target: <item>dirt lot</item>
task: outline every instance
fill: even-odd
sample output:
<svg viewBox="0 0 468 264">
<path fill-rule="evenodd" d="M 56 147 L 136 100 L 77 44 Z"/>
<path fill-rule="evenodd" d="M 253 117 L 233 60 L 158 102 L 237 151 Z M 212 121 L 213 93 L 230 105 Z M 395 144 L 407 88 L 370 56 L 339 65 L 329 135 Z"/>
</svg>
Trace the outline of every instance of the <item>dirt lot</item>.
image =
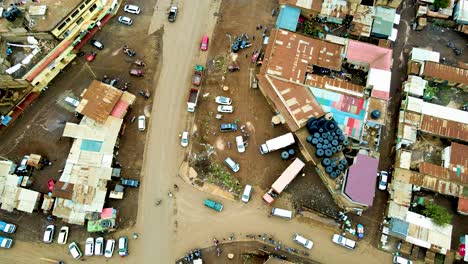
<svg viewBox="0 0 468 264">
<path fill-rule="evenodd" d="M 161 31 L 149 36 L 146 31 L 148 23 L 136 23 L 130 28 L 120 24 L 115 20 L 120 13 L 106 24 L 93 38 L 100 40 L 105 45 L 105 49 L 98 52 L 96 59 L 88 64 L 83 57 L 75 59 L 53 82 L 45 93 L 24 112 L 22 116 L 9 127 L 0 131 L 3 143 L 0 147 L 0 156 L 19 162 L 24 155 L 32 153 L 43 155 L 52 161 L 53 165 L 42 170 L 33 172 L 34 182 L 31 189 L 39 191 L 43 193 L 47 192 L 47 180 L 51 178 L 58 180 L 60 176 L 59 170 L 63 169 L 72 141 L 68 138 L 61 138 L 64 126 L 59 121 L 78 122 L 71 109 L 63 103 L 63 97 L 71 95 L 78 98 L 82 91 L 90 84 L 93 79 L 100 79 L 105 75 L 119 79 L 116 87 L 122 87 L 125 81 L 132 83 L 129 91 L 137 95 L 139 90 L 148 89 L 153 92 L 152 77 L 157 69 L 158 58 L 160 51 L 160 45 Z M 138 179 L 142 160 L 134 157 L 142 156 L 145 138 L 145 133 L 138 132 L 136 123 L 130 124 L 130 117 L 149 113 L 153 99 L 145 100 L 139 95 L 135 103 L 124 121 L 125 131 L 119 142 L 120 149 L 117 159 L 123 166 L 122 173 L 123 177 L 134 178 Z M 46 224 L 45 215 L 41 212 L 30 214 L 17 212 L 11 213 L 0 210 L 0 218 L 18 224 L 19 229 L 13 238 L 23 240 L 33 240 L 40 239 L 42 229 Z M 127 227 L 134 224 L 137 213 L 138 189 L 127 188 L 123 200 L 111 200 L 105 205 L 118 208 L 119 228 Z M 129 76 L 127 72 L 135 58 L 127 57 L 121 52 L 121 48 L 125 43 L 138 52 L 136 58 L 144 58 L 147 65 L 144 69 L 146 75 L 151 77 L 139 79 Z M 84 237 L 86 233 L 82 226 L 71 226 L 73 235 Z M 83 47 L 84 51 L 97 51 L 88 44 Z M 134 38 L 127 38 L 129 29 L 133 31 Z M 145 5 L 149 8 L 151 4 L 142 2 L 142 9 Z M 37 221 L 38 216 L 42 221 Z"/>
</svg>

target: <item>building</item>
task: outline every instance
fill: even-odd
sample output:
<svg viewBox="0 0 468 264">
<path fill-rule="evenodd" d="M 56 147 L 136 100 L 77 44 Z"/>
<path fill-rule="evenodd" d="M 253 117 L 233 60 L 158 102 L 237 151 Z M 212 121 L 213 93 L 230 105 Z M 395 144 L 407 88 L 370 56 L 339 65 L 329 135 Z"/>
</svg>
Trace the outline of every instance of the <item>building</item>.
<svg viewBox="0 0 468 264">
<path fill-rule="evenodd" d="M 378 148 L 380 141 L 381 129 L 385 124 L 386 103 L 389 98 L 390 71 L 392 60 L 391 50 L 373 45 L 328 35 L 325 41 L 312 38 L 281 29 L 274 29 L 271 33 L 260 73 L 257 76 L 260 89 L 275 112 L 289 129 L 294 132 L 299 140 L 301 149 L 307 160 L 313 162 L 320 176 L 340 207 L 350 210 L 363 210 L 372 205 L 373 190 L 364 190 L 366 197 L 364 203 L 357 193 L 354 185 L 359 179 L 356 173 L 341 166 L 335 174 L 328 166 L 328 160 L 324 164 L 322 158 L 317 158 L 317 148 L 311 145 L 311 141 L 305 140 L 312 134 L 308 122 L 315 120 L 336 124 L 345 138 L 351 142 L 349 148 L 362 149 L 362 156 L 348 160 L 357 164 L 369 155 L 373 165 L 378 164 Z M 375 176 L 378 166 L 370 166 L 372 178 L 364 179 L 370 181 L 368 186 L 375 186 Z M 386 76 L 367 84 L 366 81 L 373 80 L 374 72 L 382 71 Z M 339 150 L 334 157 L 341 160 L 345 157 Z M 359 74 L 348 73 L 348 69 L 358 70 Z M 351 195 L 346 195 L 347 189 Z"/>
<path fill-rule="evenodd" d="M 16 166 L 13 162 L 6 160 L 1 160 L 0 163 L 0 209 L 5 210 L 11 212 L 15 210 L 30 213 L 38 209 L 41 193 L 27 189 L 20 186 L 21 181 L 22 177 L 15 175 L 14 173 Z"/>
<path fill-rule="evenodd" d="M 118 10 L 120 3 L 116 0 L 109 1 L 101 0 L 42 0 L 38 2 L 27 1 L 25 5 L 18 8 L 24 15 L 0 21 L 0 47 L 4 47 L 9 53 L 0 65 L 1 72 L 0 77 L 0 90 L 6 91 L 0 97 L 0 107 L 1 125 L 6 126 L 17 118 L 25 108 L 35 100 L 43 89 L 47 88 L 49 82 L 53 79 L 76 57 L 76 53 Z M 13 7 L 9 7 L 10 2 L 18 1 L 4 1 L 3 3 L 6 8 L 6 12 L 12 12 Z"/>
<path fill-rule="evenodd" d="M 284 5 L 292 6 L 300 8 L 301 12 L 302 15 L 310 19 L 315 17 L 320 13 L 322 5 L 322 0 L 279 0 L 279 5 L 283 6 Z"/>
<path fill-rule="evenodd" d="M 375 9 L 374 21 L 373 22 L 371 34 L 376 37 L 381 38 L 388 38 L 391 36 L 394 29 L 393 26 L 397 21 L 394 20 L 397 19 L 396 10 L 397 9 L 378 6 Z"/>
<path fill-rule="evenodd" d="M 297 27 L 298 21 L 301 13 L 301 9 L 296 7 L 293 7 L 285 5 L 281 5 L 280 8 L 279 14 L 276 23 L 276 28 L 280 28 L 295 32 Z"/>
<path fill-rule="evenodd" d="M 107 184 L 111 179 L 113 173 L 114 155 L 114 150 L 121 128 L 125 114 L 137 97 L 127 92 L 123 92 L 109 85 L 94 80 L 89 87 L 81 94 L 82 99 L 76 111 L 84 115 L 79 124 L 67 123 L 62 136 L 74 139 L 62 175 L 54 186 L 53 195 L 56 199 L 52 214 L 69 223 L 83 225 L 86 220 L 92 219 L 93 214 L 100 214 L 103 210 L 107 192 Z"/>
</svg>

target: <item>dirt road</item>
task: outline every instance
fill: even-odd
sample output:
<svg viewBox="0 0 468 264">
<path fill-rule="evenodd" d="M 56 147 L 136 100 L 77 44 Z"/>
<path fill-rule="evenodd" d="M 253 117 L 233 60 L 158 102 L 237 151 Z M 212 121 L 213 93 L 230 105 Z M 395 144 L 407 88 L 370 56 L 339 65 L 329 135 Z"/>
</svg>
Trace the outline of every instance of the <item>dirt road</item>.
<svg viewBox="0 0 468 264">
<path fill-rule="evenodd" d="M 167 194 L 172 186 L 177 180 L 177 171 L 184 157 L 184 149 L 180 146 L 178 134 L 188 129 L 186 122 L 186 106 L 185 102 L 190 86 L 191 70 L 194 64 L 206 62 L 206 53 L 199 53 L 199 41 L 204 34 L 211 35 L 216 21 L 213 15 L 219 7 L 219 1 L 184 1 L 178 3 L 180 12 L 175 23 L 166 22 L 166 11 L 169 7 L 171 1 L 163 1 L 159 0 L 156 7 L 149 33 L 158 29 L 164 24 L 162 67 L 156 86 L 156 92 L 153 107 L 149 121 L 148 143 L 145 152 L 142 189 L 140 190 L 139 209 L 137 224 L 137 231 L 142 234 L 136 245 L 139 263 L 149 263 L 153 260 L 158 259 L 158 263 L 171 263 L 176 257 L 173 250 L 173 245 L 177 242 L 172 234 L 175 227 L 174 215 L 177 211 L 174 199 L 170 199 Z M 154 203 L 158 198 L 163 200 L 161 205 L 155 207 Z"/>
</svg>

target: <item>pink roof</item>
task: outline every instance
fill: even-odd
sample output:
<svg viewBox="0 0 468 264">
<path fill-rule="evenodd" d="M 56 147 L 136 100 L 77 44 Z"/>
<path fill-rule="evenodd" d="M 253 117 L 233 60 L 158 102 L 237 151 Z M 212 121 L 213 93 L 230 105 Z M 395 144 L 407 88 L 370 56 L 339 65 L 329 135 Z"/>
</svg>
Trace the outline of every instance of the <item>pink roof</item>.
<svg viewBox="0 0 468 264">
<path fill-rule="evenodd" d="M 360 62 L 364 62 L 370 64 L 370 68 L 373 68 L 390 71 L 392 63 L 392 50 L 387 48 L 377 46 L 372 44 L 351 40 L 350 39 L 348 46 L 346 57 L 348 60 Z"/>
<path fill-rule="evenodd" d="M 101 219 L 107 219 L 115 217 L 114 215 L 115 213 L 115 209 L 111 208 L 104 208 L 101 213 Z"/>
<path fill-rule="evenodd" d="M 129 106 L 128 102 L 121 100 L 119 100 L 114 107 L 111 112 L 110 115 L 115 117 L 122 118 L 123 118 Z"/>
<path fill-rule="evenodd" d="M 375 158 L 360 154 L 359 153 L 355 159 L 354 164 L 350 166 L 347 177 L 345 189 L 345 193 L 354 201 L 371 206 L 372 206 L 376 185 L 377 178 L 376 174 L 378 170 L 378 166 L 379 160 Z"/>
</svg>

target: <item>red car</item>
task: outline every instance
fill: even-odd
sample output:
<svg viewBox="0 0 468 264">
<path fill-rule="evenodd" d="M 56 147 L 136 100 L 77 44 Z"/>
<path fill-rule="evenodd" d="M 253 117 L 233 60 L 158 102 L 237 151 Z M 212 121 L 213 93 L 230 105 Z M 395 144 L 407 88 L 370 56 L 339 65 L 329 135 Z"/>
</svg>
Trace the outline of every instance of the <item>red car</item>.
<svg viewBox="0 0 468 264">
<path fill-rule="evenodd" d="M 96 52 L 92 52 L 90 53 L 86 56 L 86 60 L 89 62 L 93 61 L 95 58 L 97 54 Z"/>
<path fill-rule="evenodd" d="M 206 35 L 204 35 L 202 39 L 200 48 L 202 51 L 206 51 L 208 49 L 209 37 Z"/>
</svg>

